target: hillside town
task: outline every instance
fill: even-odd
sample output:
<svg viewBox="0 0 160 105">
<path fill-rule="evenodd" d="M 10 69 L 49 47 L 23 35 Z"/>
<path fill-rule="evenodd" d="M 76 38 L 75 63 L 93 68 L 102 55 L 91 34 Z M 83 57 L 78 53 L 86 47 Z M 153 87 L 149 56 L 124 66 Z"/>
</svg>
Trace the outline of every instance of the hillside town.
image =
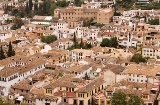
<svg viewBox="0 0 160 105">
<path fill-rule="evenodd" d="M 19 104 L 24 105 L 160 105 L 160 4 L 159 0 L 5 0 L 0 2 L 0 105 L 15 105 Z"/>
</svg>

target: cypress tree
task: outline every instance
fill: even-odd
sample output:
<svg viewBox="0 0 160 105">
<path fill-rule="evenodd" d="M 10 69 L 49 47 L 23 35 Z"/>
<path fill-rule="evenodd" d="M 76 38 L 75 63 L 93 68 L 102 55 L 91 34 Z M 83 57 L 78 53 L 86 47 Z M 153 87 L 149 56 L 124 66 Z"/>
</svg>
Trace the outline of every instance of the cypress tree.
<svg viewBox="0 0 160 105">
<path fill-rule="evenodd" d="M 34 3 L 34 12 L 36 12 L 37 14 L 38 8 L 38 4 L 36 3 Z"/>
<path fill-rule="evenodd" d="M 32 0 L 29 0 L 29 10 L 32 10 L 33 5 Z"/>
<path fill-rule="evenodd" d="M 7 55 L 9 57 L 10 57 L 14 54 L 13 53 L 11 42 L 9 42 L 8 50 Z"/>
<path fill-rule="evenodd" d="M 5 57 L 4 52 L 2 47 L 1 45 L 0 54 L 0 60 L 5 59 Z"/>
<path fill-rule="evenodd" d="M 75 32 L 74 33 L 74 37 L 73 40 L 75 49 L 77 46 L 77 44 Z"/>
<path fill-rule="evenodd" d="M 29 13 L 29 6 L 27 1 L 25 11 L 28 15 Z"/>
<path fill-rule="evenodd" d="M 81 36 L 80 48 L 83 48 L 83 40 Z"/>
<path fill-rule="evenodd" d="M 12 51 L 12 56 L 16 55 L 15 54 L 15 51 L 13 49 Z"/>
</svg>

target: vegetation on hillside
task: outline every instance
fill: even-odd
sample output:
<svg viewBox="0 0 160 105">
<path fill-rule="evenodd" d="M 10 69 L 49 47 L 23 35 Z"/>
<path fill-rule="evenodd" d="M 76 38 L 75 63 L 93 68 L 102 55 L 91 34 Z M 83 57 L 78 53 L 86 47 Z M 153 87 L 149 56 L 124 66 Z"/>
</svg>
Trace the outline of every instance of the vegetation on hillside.
<svg viewBox="0 0 160 105">
<path fill-rule="evenodd" d="M 81 38 L 81 42 L 78 44 L 75 32 L 73 38 L 73 40 L 72 38 L 74 45 L 68 48 L 68 50 L 78 49 L 82 48 L 83 49 L 91 49 L 92 47 L 92 45 L 90 44 L 86 44 L 83 42 L 83 38 Z"/>
<path fill-rule="evenodd" d="M 103 39 L 100 45 L 102 47 L 112 47 L 117 48 L 118 46 L 118 41 L 116 37 L 114 37 L 110 39 L 106 38 Z"/>
<path fill-rule="evenodd" d="M 57 37 L 55 35 L 52 35 L 48 36 L 42 36 L 41 39 L 42 42 L 45 43 L 49 44 L 52 43 L 57 40 Z"/>
<path fill-rule="evenodd" d="M 143 63 L 145 63 L 147 60 L 148 59 L 141 56 L 143 55 L 139 54 L 134 54 L 131 59 L 131 60 L 129 61 L 134 62 L 138 64 L 142 62 Z"/>
<path fill-rule="evenodd" d="M 113 94 L 112 98 L 111 99 L 111 104 L 114 105 L 144 105 L 144 103 L 142 99 L 138 96 L 134 95 L 130 95 L 128 96 L 124 93 L 120 91 L 116 92 L 118 93 Z"/>
<path fill-rule="evenodd" d="M 148 24 L 153 25 L 159 25 L 159 19 L 152 19 L 148 21 Z"/>
</svg>

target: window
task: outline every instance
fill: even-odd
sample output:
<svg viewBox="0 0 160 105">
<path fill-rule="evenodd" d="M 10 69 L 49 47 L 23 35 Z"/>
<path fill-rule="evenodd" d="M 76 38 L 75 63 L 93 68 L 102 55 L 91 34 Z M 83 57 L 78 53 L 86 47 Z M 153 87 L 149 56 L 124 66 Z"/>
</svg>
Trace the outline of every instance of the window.
<svg viewBox="0 0 160 105">
<path fill-rule="evenodd" d="M 105 101 L 101 101 L 102 105 L 104 102 Z"/>
</svg>

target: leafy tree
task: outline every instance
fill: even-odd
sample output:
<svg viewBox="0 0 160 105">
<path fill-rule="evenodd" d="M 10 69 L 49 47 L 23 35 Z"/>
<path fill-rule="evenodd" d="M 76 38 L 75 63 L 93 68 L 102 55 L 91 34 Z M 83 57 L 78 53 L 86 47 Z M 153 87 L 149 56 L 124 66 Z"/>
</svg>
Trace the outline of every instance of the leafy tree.
<svg viewBox="0 0 160 105">
<path fill-rule="evenodd" d="M 43 14 L 45 15 L 49 15 L 49 11 L 51 7 L 51 1 L 49 0 L 45 0 L 43 3 Z"/>
<path fill-rule="evenodd" d="M 92 47 L 92 45 L 87 43 L 84 47 L 84 49 L 91 49 Z"/>
<path fill-rule="evenodd" d="M 127 105 L 126 98 L 126 94 L 120 91 L 119 91 L 113 95 L 111 99 L 111 101 L 112 105 Z"/>
<path fill-rule="evenodd" d="M 14 8 L 11 13 L 13 16 L 18 16 L 19 10 L 16 8 Z"/>
<path fill-rule="evenodd" d="M 17 18 L 17 17 L 13 19 L 13 23 L 14 23 L 12 27 L 10 28 L 13 30 L 17 30 L 15 29 L 22 28 L 20 27 L 24 24 L 21 18 Z"/>
<path fill-rule="evenodd" d="M 19 16 L 22 18 L 26 17 L 25 16 L 25 12 L 24 11 L 20 11 Z"/>
<path fill-rule="evenodd" d="M 75 4 L 75 5 L 80 7 L 81 6 L 83 2 L 80 0 L 74 0 Z"/>
<path fill-rule="evenodd" d="M 102 47 L 112 47 L 117 48 L 118 44 L 117 38 L 115 37 L 114 37 L 110 39 L 106 38 L 103 39 L 100 45 Z"/>
<path fill-rule="evenodd" d="M 32 10 L 33 4 L 32 0 L 29 0 L 29 10 Z"/>
<path fill-rule="evenodd" d="M 16 55 L 15 54 L 14 50 L 12 49 L 12 45 L 10 41 L 9 43 L 7 55 L 9 57 Z"/>
<path fill-rule="evenodd" d="M 63 7 L 67 7 L 69 4 L 69 2 L 66 2 L 66 0 L 59 1 L 59 0 L 56 2 L 56 6 Z"/>
<path fill-rule="evenodd" d="M 144 105 L 144 103 L 142 99 L 138 96 L 134 95 L 131 95 L 128 101 L 127 105 Z"/>
<path fill-rule="evenodd" d="M 49 12 L 49 13 L 51 16 L 54 15 L 54 11 L 56 8 L 56 4 L 52 4 L 50 9 Z"/>
<path fill-rule="evenodd" d="M 111 47 L 117 48 L 118 44 L 117 38 L 116 37 L 112 37 L 110 40 L 111 43 Z"/>
<path fill-rule="evenodd" d="M 130 61 L 132 62 L 136 62 L 137 64 L 142 62 L 146 62 L 146 58 L 143 58 L 141 54 L 134 54 Z"/>
<path fill-rule="evenodd" d="M 49 44 L 57 40 L 57 37 L 55 35 L 52 35 L 48 36 L 42 36 L 41 39 L 42 42 Z"/>
<path fill-rule="evenodd" d="M 159 19 L 152 19 L 147 22 L 151 25 L 159 25 Z"/>
<path fill-rule="evenodd" d="M 0 60 L 5 59 L 6 58 L 4 54 L 4 52 L 2 47 L 1 45 L 0 54 Z"/>
<path fill-rule="evenodd" d="M 83 20 L 83 27 L 89 27 L 94 20 L 95 19 L 91 18 L 88 20 L 89 19 Z"/>
<path fill-rule="evenodd" d="M 104 38 L 101 43 L 100 46 L 103 47 L 110 47 L 111 45 L 110 40 L 108 38 Z"/>
</svg>

